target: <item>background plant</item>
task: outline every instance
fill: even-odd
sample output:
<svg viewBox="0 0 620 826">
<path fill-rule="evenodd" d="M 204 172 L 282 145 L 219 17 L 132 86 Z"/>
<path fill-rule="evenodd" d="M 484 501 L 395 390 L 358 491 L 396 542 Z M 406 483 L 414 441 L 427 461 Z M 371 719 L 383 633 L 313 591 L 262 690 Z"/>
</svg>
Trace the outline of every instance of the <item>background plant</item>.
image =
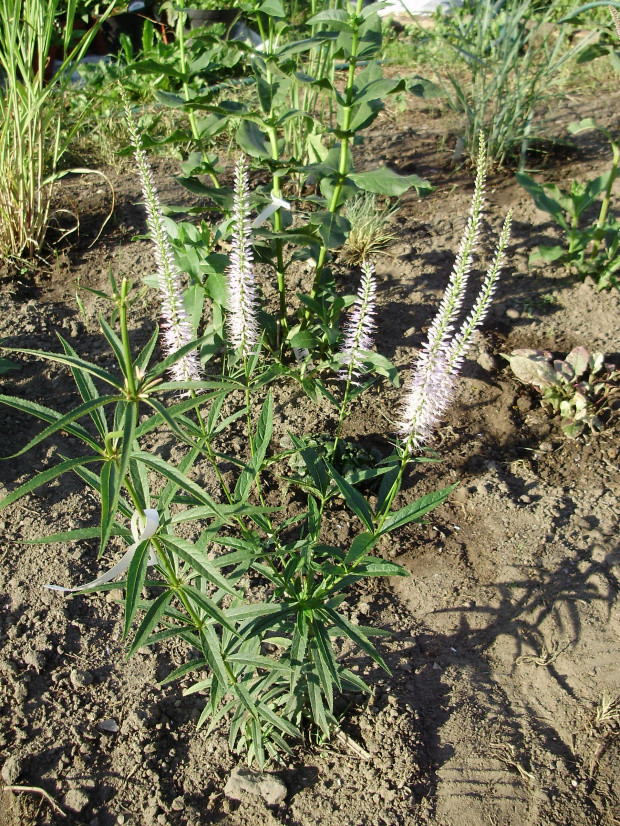
<svg viewBox="0 0 620 826">
<path fill-rule="evenodd" d="M 523 383 L 534 386 L 542 394 L 541 405 L 562 417 L 560 424 L 566 436 L 576 439 L 587 427 L 592 431 L 600 431 L 604 425 L 600 415 L 608 409 L 612 398 L 616 397 L 620 386 L 620 372 L 614 364 L 605 362 L 605 356 L 601 353 L 590 354 L 585 347 L 576 347 L 563 359 L 554 359 L 549 351 L 525 349 L 515 350 L 507 359 L 514 374 Z"/>
<path fill-rule="evenodd" d="M 0 90 L 0 257 L 33 256 L 41 249 L 49 223 L 53 185 L 58 178 L 58 163 L 67 147 L 68 139 L 61 139 L 61 110 L 59 106 L 59 92 L 70 83 L 69 65 L 84 55 L 100 24 L 111 11 L 111 5 L 96 25 L 83 35 L 77 45 L 71 46 L 77 0 L 68 0 L 65 13 L 62 18 L 65 57 L 60 67 L 46 81 L 45 76 L 46 65 L 55 36 L 59 0 L 7 0 L 0 5 L 0 70 L 2 74 L 2 86 Z"/>
<path fill-rule="evenodd" d="M 591 118 L 568 126 L 573 135 L 587 129 L 597 129 L 606 135 L 612 147 L 612 162 L 609 170 L 591 181 L 583 183 L 574 180 L 568 193 L 554 184 L 540 184 L 525 172 L 517 172 L 517 180 L 534 199 L 537 207 L 550 215 L 566 234 L 566 245 L 539 246 L 530 255 L 530 261 L 538 259 L 563 264 L 569 272 L 574 272 L 582 279 L 589 275 L 596 280 L 600 290 L 619 285 L 615 274 L 620 267 L 618 252 L 620 226 L 614 215 L 609 212 L 613 186 L 618 174 L 618 165 L 620 161 L 620 147 L 607 130 L 597 126 Z M 598 203 L 598 215 L 597 220 L 584 226 L 584 219 L 592 209 Z"/>
<path fill-rule="evenodd" d="M 437 36 L 461 59 L 453 70 L 438 71 L 439 82 L 452 109 L 464 118 L 460 134 L 469 159 L 475 158 L 477 135 L 482 130 L 487 141 L 490 163 L 500 166 L 519 158 L 523 167 L 529 143 L 538 137 L 536 119 L 540 114 L 541 108 L 559 94 L 557 90 L 563 67 L 590 44 L 593 34 L 570 46 L 567 24 L 558 22 L 567 6 L 562 0 L 556 0 L 541 7 L 535 0 L 482 0 L 473 7 L 454 10 Z"/>
</svg>

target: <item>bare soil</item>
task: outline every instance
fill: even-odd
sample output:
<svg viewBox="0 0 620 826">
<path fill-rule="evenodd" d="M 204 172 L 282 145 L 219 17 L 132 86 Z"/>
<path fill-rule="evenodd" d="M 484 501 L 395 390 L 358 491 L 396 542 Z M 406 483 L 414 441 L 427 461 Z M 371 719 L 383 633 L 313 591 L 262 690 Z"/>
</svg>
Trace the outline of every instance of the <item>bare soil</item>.
<svg viewBox="0 0 620 826">
<path fill-rule="evenodd" d="M 379 550 L 408 568 L 410 576 L 354 589 L 347 601 L 351 619 L 393 631 L 393 637 L 379 644 L 393 673 L 385 675 L 354 650 L 342 653 L 375 689 L 372 700 L 341 705 L 343 731 L 362 751 L 340 740 L 299 744 L 293 760 L 273 769 L 289 787 L 286 801 L 275 808 L 250 795 L 235 803 L 223 795 L 226 778 L 240 759 L 228 751 L 225 726 L 208 737 L 194 728 L 203 703 L 199 696 L 184 698 L 179 684 L 159 688 L 157 682 L 188 657 L 185 648 L 169 645 L 125 659 L 121 610 L 112 597 L 65 596 L 42 589 L 43 583 L 82 583 L 100 568 L 92 545 L 51 546 L 23 545 L 20 540 L 97 522 L 98 502 L 74 477 L 36 492 L 0 513 L 0 748 L 6 785 L 43 787 L 68 815 L 63 820 L 40 795 L 5 791 L 0 803 L 1 826 L 21 824 L 178 824 L 372 826 L 431 824 L 435 826 L 587 826 L 620 823 L 620 727 L 618 716 L 596 721 L 597 706 L 620 695 L 620 643 L 618 510 L 620 493 L 618 423 L 612 416 L 604 432 L 570 441 L 540 407 L 534 392 L 515 381 L 500 354 L 525 345 L 563 354 L 577 344 L 620 358 L 619 293 L 600 293 L 554 269 L 528 270 L 528 253 L 536 243 L 556 241 L 557 231 L 507 172 L 490 177 L 481 269 L 488 258 L 508 207 L 516 211 L 508 265 L 492 313 L 465 368 L 455 402 L 435 444 L 443 461 L 410 474 L 400 499 L 403 503 L 459 479 L 460 487 L 424 526 L 409 526 Z M 404 377 L 444 289 L 465 222 L 473 185 L 468 170 L 451 168 L 451 121 L 439 112 L 414 103 L 404 115 L 384 115 L 362 149 L 368 168 L 381 160 L 429 179 L 437 189 L 422 201 L 409 193 L 394 219 L 399 242 L 376 262 L 380 282 L 377 348 L 395 362 Z M 88 247 L 109 207 L 109 194 L 99 179 L 67 181 L 62 192 L 81 211 L 81 238 L 37 272 L 6 276 L 2 282 L 0 336 L 24 347 L 57 349 L 56 330 L 104 367 L 111 360 L 96 331 L 101 300 L 85 295 L 86 322 L 74 301 L 74 282 L 105 290 L 110 269 L 139 279 L 154 269 L 149 243 L 132 238 L 146 229 L 135 174 L 107 170 L 117 195 L 114 218 L 93 248 Z M 18 372 L 3 376 L 2 391 L 68 410 L 75 401 L 71 379 L 60 370 L 25 357 Z M 388 453 L 390 428 L 401 391 L 387 387 L 367 396 L 348 421 L 346 436 Z M 608 150 L 595 134 L 584 133 L 570 151 L 546 156 L 542 178 L 563 184 L 600 175 L 609 163 Z M 570 96 L 549 115 L 556 135 L 567 122 L 591 115 L 618 133 L 618 93 L 595 97 Z M 278 399 L 276 440 L 288 430 L 321 432 L 330 426 L 321 411 L 289 389 Z M 69 439 L 0 464 L 0 494 L 5 494 L 76 445 Z M 41 428 L 36 422 L 6 408 L 0 411 L 0 455 L 12 454 Z M 177 162 L 159 160 L 156 169 L 164 203 L 190 203 L 172 179 Z M 146 341 L 157 313 L 152 292 L 134 308 L 134 343 Z M 347 542 L 358 528 L 337 505 L 329 514 L 331 541 Z M 343 288 L 353 288 L 359 275 L 340 268 L 337 275 Z M 178 449 L 163 441 L 153 446 L 179 458 Z M 118 732 L 101 731 L 101 722 L 116 720 Z M 263 284 L 266 301 L 274 297 L 273 285 Z"/>
</svg>

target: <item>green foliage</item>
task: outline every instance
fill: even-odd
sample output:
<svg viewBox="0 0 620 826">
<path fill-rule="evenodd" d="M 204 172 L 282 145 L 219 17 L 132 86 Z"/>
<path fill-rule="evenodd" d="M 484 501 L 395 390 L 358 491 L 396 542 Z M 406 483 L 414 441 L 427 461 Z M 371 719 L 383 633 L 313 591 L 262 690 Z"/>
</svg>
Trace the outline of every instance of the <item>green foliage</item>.
<svg viewBox="0 0 620 826">
<path fill-rule="evenodd" d="M 290 739 L 299 739 L 307 726 L 328 738 L 338 725 L 334 712 L 334 696 L 340 692 L 371 692 L 371 688 L 339 661 L 335 647 L 338 640 L 347 639 L 384 669 L 386 664 L 371 638 L 379 632 L 351 623 L 340 605 L 349 587 L 367 577 L 406 575 L 399 565 L 371 553 L 382 536 L 406 524 L 416 522 L 447 497 L 452 486 L 394 511 L 390 508 L 413 457 L 397 443 L 392 455 L 377 466 L 376 456 L 352 451 L 348 442 L 331 443 L 291 434 L 297 471 L 287 479 L 304 504 L 294 516 L 265 503 L 281 489 L 280 478 L 293 451 L 276 452 L 273 446 L 273 393 L 268 384 L 286 377 L 285 369 L 254 357 L 242 364 L 227 360 L 223 373 L 205 381 L 162 381 L 163 373 L 201 340 L 192 342 L 161 362 L 153 359 L 157 329 L 141 354 L 131 355 L 127 321 L 132 302 L 130 283 L 125 280 L 109 296 L 117 326 L 101 317 L 101 329 L 117 365 L 108 371 L 81 357 L 61 338 L 63 353 L 19 351 L 70 368 L 83 402 L 67 415 L 17 397 L 0 396 L 0 402 L 44 421 L 49 425 L 15 455 L 21 455 L 49 437 L 66 433 L 84 447 L 82 456 L 61 461 L 11 492 L 0 504 L 1 509 L 66 472 L 74 472 L 101 497 L 100 529 L 83 528 L 38 539 L 47 543 L 96 538 L 103 554 L 112 536 L 128 537 L 125 519 L 144 517 L 146 508 L 156 508 L 160 520 L 155 534 L 138 542 L 122 582 L 104 584 L 92 590 L 125 589 L 125 635 L 130 653 L 175 638 L 200 652 L 166 677 L 165 683 L 192 675 L 193 683 L 186 693 L 203 693 L 206 702 L 198 726 L 228 718 L 230 747 L 260 766 L 283 751 L 290 752 Z M 337 492 L 362 530 L 345 548 L 329 544 L 324 521 Z M 181 448 L 176 464 L 142 449 L 154 429 L 169 431 Z M 245 450 L 226 454 L 227 431 L 246 419 Z M 384 479 L 375 505 L 354 484 L 376 475 Z M 205 464 L 220 482 L 216 495 L 202 487 Z M 193 525 L 198 538 L 193 543 L 176 533 Z M 223 465 L 235 468 L 233 483 L 224 480 Z M 260 598 L 252 586 L 258 578 L 263 585 Z"/>
<path fill-rule="evenodd" d="M 293 198 L 294 210 L 279 206 L 265 224 L 255 229 L 255 249 L 258 259 L 272 268 L 279 293 L 279 313 L 264 323 L 269 346 L 276 353 L 300 346 L 300 335 L 318 358 L 327 355 L 338 339 L 340 314 L 352 298 L 338 295 L 329 262 L 335 251 L 343 247 L 353 228 L 345 213 L 348 203 L 366 193 L 398 197 L 413 186 L 421 195 L 431 188 L 416 175 L 404 176 L 387 167 L 361 172 L 355 170 L 353 148 L 376 119 L 387 97 L 405 91 L 405 81 L 384 78 L 377 57 L 381 47 L 381 22 L 374 6 L 363 8 L 360 0 L 356 7 L 325 9 L 308 18 L 302 39 L 298 39 L 278 3 L 248 4 L 244 9 L 266 45 L 263 52 L 253 51 L 246 44 L 234 41 L 219 44 L 218 61 L 248 67 L 251 95 L 246 101 L 225 96 L 236 90 L 232 84 L 205 85 L 199 92 L 185 87 L 180 93 L 156 92 L 157 99 L 163 104 L 189 116 L 195 148 L 183 166 L 182 185 L 206 200 L 205 209 L 224 212 L 225 218 L 215 232 L 216 240 L 228 238 L 231 192 L 219 182 L 221 172 L 213 146 L 218 134 L 233 133 L 238 147 L 252 158 L 252 166 L 270 181 L 252 192 L 252 206 L 260 212 L 275 199 Z M 313 285 L 309 293 L 300 295 L 296 319 L 290 317 L 290 300 L 286 285 L 288 268 L 298 260 L 314 261 Z M 347 70 L 344 90 L 336 80 L 337 65 Z M 187 73 L 179 63 L 166 67 L 188 79 Z M 178 134 L 169 141 L 179 142 Z"/>
<path fill-rule="evenodd" d="M 571 272 L 575 272 L 582 280 L 588 275 L 596 280 L 599 290 L 618 287 L 616 273 L 620 267 L 618 252 L 620 226 L 614 215 L 609 212 L 613 185 L 617 177 L 620 158 L 620 147 L 607 130 L 598 128 L 591 118 L 569 125 L 569 131 L 574 135 L 586 129 L 597 128 L 605 134 L 610 142 L 613 155 L 611 167 L 606 173 L 586 183 L 573 181 L 570 191 L 566 192 L 554 184 L 540 184 L 524 172 L 517 172 L 517 180 L 533 198 L 538 208 L 551 216 L 566 234 L 566 246 L 544 246 L 536 248 L 530 255 L 530 261 L 539 259 L 564 265 Z M 585 216 L 595 205 L 599 206 L 598 217 L 595 223 L 583 226 Z"/>
<path fill-rule="evenodd" d="M 61 110 L 59 94 L 70 84 L 69 65 L 83 56 L 96 34 L 98 27 L 112 9 L 111 4 L 98 23 L 85 33 L 76 45 L 72 46 L 73 24 L 76 12 L 76 0 L 68 0 L 65 11 L 61 16 L 63 30 L 62 41 L 65 57 L 59 69 L 46 78 L 46 63 L 56 39 L 56 26 L 59 15 L 59 0 L 5 0 L 0 5 L 0 73 L 2 80 L 0 91 L 0 258 L 33 256 L 40 252 L 48 226 L 54 182 L 59 178 L 58 164 L 67 147 L 68 140 L 61 139 Z"/>
<path fill-rule="evenodd" d="M 520 157 L 523 166 L 529 143 L 536 138 L 536 118 L 543 105 L 559 94 L 556 90 L 562 68 L 586 49 L 595 35 L 569 46 L 567 25 L 556 23 L 564 0 L 554 0 L 541 8 L 532 0 L 509 0 L 498 4 L 490 0 L 482 0 L 470 8 L 464 7 L 450 15 L 438 35 L 460 60 L 454 69 L 440 73 L 439 80 L 451 108 L 464 118 L 461 136 L 469 159 L 475 159 L 477 135 L 482 131 L 486 139 L 489 162 L 501 166 Z"/>
<path fill-rule="evenodd" d="M 516 350 L 507 358 L 514 374 L 521 381 L 537 388 L 542 395 L 541 404 L 553 413 L 562 416 L 560 424 L 566 436 L 576 438 L 587 428 L 594 432 L 602 430 L 603 424 L 599 415 L 608 408 L 612 396 L 616 396 L 620 387 L 620 372 L 615 365 L 606 363 L 603 353 L 589 353 L 585 347 L 576 347 L 563 359 L 554 359 L 551 353 L 545 351 L 525 349 Z"/>
</svg>

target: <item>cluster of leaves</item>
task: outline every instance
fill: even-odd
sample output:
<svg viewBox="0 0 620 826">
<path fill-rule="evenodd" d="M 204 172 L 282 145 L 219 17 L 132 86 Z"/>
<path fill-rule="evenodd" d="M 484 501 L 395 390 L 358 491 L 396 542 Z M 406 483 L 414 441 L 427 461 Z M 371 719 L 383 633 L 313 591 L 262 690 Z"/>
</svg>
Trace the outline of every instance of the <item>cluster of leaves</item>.
<svg viewBox="0 0 620 826">
<path fill-rule="evenodd" d="M 618 165 L 620 161 L 620 147 L 607 130 L 598 127 L 591 118 L 569 125 L 569 130 L 573 135 L 588 129 L 598 129 L 606 135 L 611 144 L 613 155 L 610 169 L 591 181 L 581 183 L 573 180 L 570 191 L 566 192 L 554 184 L 540 184 L 524 172 L 517 172 L 517 180 L 533 198 L 538 208 L 548 213 L 562 229 L 566 236 L 565 245 L 539 246 L 530 255 L 530 261 L 539 259 L 564 265 L 570 271 L 578 275 L 582 280 L 587 276 L 594 278 L 600 290 L 618 286 L 616 274 L 620 266 L 618 251 L 620 227 L 617 219 L 609 210 L 613 186 L 618 174 Z M 583 220 L 595 205 L 599 207 L 597 219 L 584 227 Z"/>
<path fill-rule="evenodd" d="M 576 347 L 563 359 L 554 359 L 549 351 L 525 349 L 514 350 L 507 358 L 514 374 L 521 381 L 537 388 L 542 395 L 541 404 L 562 417 L 560 424 L 566 436 L 576 439 L 587 427 L 592 431 L 600 431 L 603 425 L 599 415 L 608 408 L 611 397 L 616 395 L 620 387 L 620 372 L 614 364 L 606 363 L 603 353 L 589 353 L 585 347 Z"/>
<path fill-rule="evenodd" d="M 0 402 L 46 422 L 48 426 L 11 459 L 62 433 L 84 446 L 84 453 L 51 466 L 11 492 L 0 504 L 1 509 L 66 472 L 76 473 L 101 499 L 101 526 L 80 528 L 34 540 L 46 543 L 97 540 L 102 555 L 114 535 L 130 541 L 126 519 L 155 507 L 160 517 L 155 535 L 138 543 L 124 580 L 99 586 L 98 591 L 125 591 L 125 632 L 130 652 L 177 637 L 198 654 L 168 676 L 167 681 L 195 676 L 188 693 L 206 693 L 205 704 L 199 723 L 216 727 L 223 718 L 230 718 L 230 746 L 262 765 L 266 758 L 291 749 L 288 740 L 299 737 L 309 722 L 327 738 L 337 724 L 334 714 L 334 693 L 342 691 L 368 692 L 370 687 L 336 658 L 338 640 L 348 640 L 383 668 L 387 667 L 370 637 L 383 632 L 353 624 L 340 607 L 350 586 L 364 578 L 406 574 L 399 565 L 374 556 L 373 551 L 386 534 L 421 518 L 446 498 L 452 488 L 432 493 L 394 512 L 391 507 L 412 456 L 397 444 L 390 457 L 362 471 L 362 479 L 381 479 L 374 506 L 334 465 L 318 441 L 290 434 L 293 447 L 305 469 L 304 476 L 286 470 L 291 451 L 272 452 L 273 396 L 269 384 L 283 374 L 257 355 L 242 364 L 230 357 L 220 375 L 206 381 L 172 382 L 163 380 L 164 372 L 195 345 L 194 341 L 163 361 L 155 360 L 157 329 L 137 357 L 130 352 L 127 318 L 133 300 L 126 280 L 110 296 L 120 331 L 102 317 L 99 324 L 119 367 L 111 371 L 80 357 L 68 342 L 60 337 L 63 352 L 18 351 L 70 368 L 82 400 L 69 414 L 14 396 L 0 395 Z M 347 548 L 328 544 L 323 523 L 326 509 L 343 506 L 339 496 L 361 530 Z M 149 441 L 155 431 L 168 433 L 181 447 L 182 458 L 175 464 L 149 452 Z M 291 515 L 266 504 L 269 495 L 297 487 L 300 511 Z M 247 453 L 227 452 L 228 432 L 245 420 Z M 205 464 L 219 483 L 219 494 L 213 495 L 197 481 L 205 475 Z M 350 465 L 349 451 L 344 444 L 338 457 Z M 225 468 L 235 468 L 232 485 L 224 479 Z M 156 558 L 153 574 L 147 574 L 151 552 Z"/>
<path fill-rule="evenodd" d="M 421 195 L 431 187 L 416 175 L 403 176 L 387 167 L 356 173 L 352 148 L 378 116 L 387 97 L 405 91 L 405 80 L 383 78 L 377 56 L 381 46 L 381 22 L 375 6 L 325 9 L 306 21 L 311 34 L 295 41 L 280 0 L 270 0 L 261 4 L 244 4 L 243 9 L 261 33 L 265 47 L 263 53 L 235 40 L 220 45 L 248 67 L 252 96 L 239 101 L 233 85 L 220 83 L 197 90 L 188 86 L 178 93 L 155 91 L 160 103 L 187 114 L 192 124 L 195 149 L 183 164 L 180 182 L 194 194 L 206 200 L 197 210 L 223 213 L 225 218 L 216 231 L 215 240 L 227 238 L 233 190 L 222 184 L 217 154 L 213 152 L 213 140 L 225 130 L 233 133 L 238 147 L 252 159 L 253 168 L 268 174 L 269 183 L 258 187 L 252 194 L 252 206 L 260 211 L 276 198 L 289 197 L 294 191 L 295 224 L 290 211 L 278 209 L 264 226 L 257 229 L 255 251 L 258 259 L 273 269 L 279 292 L 279 312 L 264 323 L 271 348 L 306 348 L 320 353 L 330 349 L 338 337 L 339 315 L 353 298 L 339 295 L 328 262 L 333 250 L 343 246 L 351 231 L 351 222 L 345 215 L 346 203 L 366 192 L 398 198 L 413 185 Z M 290 304 L 286 289 L 287 271 L 297 261 L 314 261 L 313 285 L 310 293 L 298 295 L 297 321 L 289 317 Z M 348 71 L 344 91 L 336 81 L 334 73 L 339 60 Z M 179 71 L 170 67 L 150 64 L 153 71 Z M 166 140 L 173 143 L 187 136 L 173 133 Z M 205 293 L 205 298 L 216 302 L 214 295 Z M 146 137 L 145 148 L 155 144 Z M 367 65 L 358 71 L 360 61 Z"/>
</svg>

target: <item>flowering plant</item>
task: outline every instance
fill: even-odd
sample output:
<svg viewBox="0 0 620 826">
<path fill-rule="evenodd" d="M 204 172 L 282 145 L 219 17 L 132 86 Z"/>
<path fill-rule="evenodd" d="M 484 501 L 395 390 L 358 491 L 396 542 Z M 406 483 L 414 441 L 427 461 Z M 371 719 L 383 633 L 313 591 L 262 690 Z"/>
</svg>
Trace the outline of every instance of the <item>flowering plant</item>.
<svg viewBox="0 0 620 826">
<path fill-rule="evenodd" d="M 407 468 L 419 459 L 416 451 L 427 442 L 446 407 L 471 334 L 484 318 L 498 277 L 509 232 L 509 217 L 477 301 L 456 335 L 453 331 L 463 300 L 481 220 L 485 158 L 481 143 L 475 194 L 469 223 L 448 287 L 423 352 L 414 368 L 393 453 L 362 474 L 381 483 L 372 500 L 359 492 L 354 474 L 346 478 L 333 466 L 346 409 L 369 386 L 364 377 L 377 321 L 373 267 L 367 262 L 337 361 L 345 387 L 341 402 L 329 393 L 338 411 L 334 444 L 320 454 L 302 434 L 289 433 L 294 450 L 273 451 L 274 394 L 271 385 L 282 377 L 266 357 L 259 328 L 248 212 L 248 183 L 242 159 L 237 166 L 232 250 L 227 271 L 227 349 L 219 375 L 203 377 L 196 353 L 202 338 L 191 339 L 180 298 L 179 274 L 169 249 L 155 185 L 135 127 L 131 126 L 157 264 L 164 322 L 163 358 L 156 359 L 157 328 L 141 352 L 132 353 L 128 328 L 132 284 L 125 278 L 108 296 L 118 320 L 118 332 L 102 316 L 100 328 L 116 359 L 117 369 L 111 372 L 82 357 L 61 337 L 62 353 L 19 350 L 70 368 L 83 401 L 67 415 L 17 397 L 0 396 L 0 401 L 49 423 L 45 429 L 11 458 L 20 456 L 54 434 L 66 433 L 87 447 L 84 456 L 64 459 L 17 488 L 0 503 L 1 508 L 66 472 L 74 472 L 101 497 L 101 525 L 54 534 L 35 541 L 49 543 L 98 539 L 100 555 L 108 551 L 111 537 L 134 541 L 119 562 L 95 581 L 65 591 L 124 591 L 124 633 L 130 653 L 177 637 L 188 645 L 189 657 L 163 681 L 193 679 L 185 693 L 203 693 L 206 701 L 198 725 L 209 722 L 212 730 L 228 717 L 230 746 L 259 764 L 285 750 L 309 726 L 328 738 L 338 725 L 334 712 L 334 694 L 345 691 L 372 691 L 337 655 L 336 640 L 347 639 L 382 667 L 387 667 L 372 638 L 386 632 L 353 624 L 342 605 L 348 588 L 367 577 L 405 575 L 402 566 L 373 555 L 383 537 L 409 523 L 418 521 L 447 497 L 453 485 L 393 510 Z M 324 517 L 337 503 L 340 496 L 359 530 L 345 547 L 328 543 Z M 162 429 L 177 438 L 183 454 L 176 464 L 148 451 L 149 437 Z M 296 492 L 293 512 L 286 513 L 278 497 L 283 477 Z M 231 450 L 226 436 L 243 421 L 245 453 Z M 286 461 L 293 452 L 301 458 L 307 474 L 287 474 Z M 198 481 L 207 475 L 211 489 Z"/>
</svg>

